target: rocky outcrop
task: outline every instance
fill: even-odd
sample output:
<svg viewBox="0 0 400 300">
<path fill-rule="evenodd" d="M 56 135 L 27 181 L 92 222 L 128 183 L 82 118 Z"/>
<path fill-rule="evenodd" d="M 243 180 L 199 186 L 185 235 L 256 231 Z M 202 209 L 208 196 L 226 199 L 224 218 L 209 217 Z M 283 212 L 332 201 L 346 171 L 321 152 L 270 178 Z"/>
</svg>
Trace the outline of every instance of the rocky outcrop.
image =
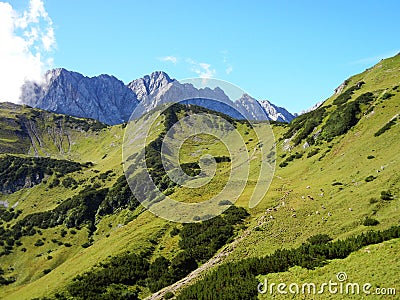
<svg viewBox="0 0 400 300">
<path fill-rule="evenodd" d="M 292 114 L 285 109 L 285 108 L 277 106 L 266 100 L 263 100 L 259 101 L 261 105 L 270 119 L 276 121 L 285 122 L 289 122 L 295 118 L 295 115 Z"/>
<path fill-rule="evenodd" d="M 334 90 L 334 94 L 336 95 L 340 94 L 347 85 L 348 84 L 348 80 L 346 80 L 341 84 Z"/>
<path fill-rule="evenodd" d="M 144 112 L 152 109 L 163 103 L 190 99 L 186 103 L 199 105 L 209 109 L 225 113 L 235 118 L 254 118 L 260 120 L 265 119 L 265 114 L 269 120 L 289 122 L 294 118 L 286 109 L 276 106 L 265 100 L 259 102 L 247 95 L 243 96 L 231 106 L 234 99 L 230 99 L 221 88 L 197 88 L 189 83 L 182 83 L 169 77 L 165 72 L 157 71 L 138 79 L 134 80 L 125 86 L 123 82 L 112 76 L 102 75 L 95 77 L 86 77 L 78 73 L 60 69 L 55 69 L 47 72 L 43 82 L 26 82 L 22 89 L 21 101 L 31 106 L 63 114 L 79 117 L 92 118 L 111 125 L 127 122 L 130 116 L 140 102 Z M 217 100 L 211 102 L 207 99 Z"/>
<path fill-rule="evenodd" d="M 242 118 L 242 115 L 237 112 L 235 108 L 232 108 L 229 104 L 233 105 L 231 101 L 221 88 L 217 87 L 213 89 L 207 87 L 205 88 L 197 88 L 190 83 L 181 83 L 178 81 L 170 78 L 166 73 L 158 71 L 142 78 L 135 80 L 128 84 L 128 87 L 132 89 L 146 112 L 164 103 L 175 102 L 183 102 L 187 104 L 193 104 L 217 111 L 222 112 L 235 118 Z"/>
<path fill-rule="evenodd" d="M 307 109 L 300 112 L 301 113 L 296 114 L 296 116 L 304 114 L 315 110 L 321 106 L 325 101 L 322 101 L 318 102 L 311 107 Z"/>
<path fill-rule="evenodd" d="M 31 82 L 27 82 L 22 88 L 21 101 L 31 106 L 55 112 L 78 117 L 92 118 L 111 125 L 122 123 L 128 119 L 132 111 L 137 105 L 138 101 L 135 95 L 123 82 L 112 76 L 106 75 L 102 75 L 95 77 L 86 77 L 78 73 L 65 70 L 66 69 L 56 69 L 46 72 L 43 83 Z"/>
</svg>

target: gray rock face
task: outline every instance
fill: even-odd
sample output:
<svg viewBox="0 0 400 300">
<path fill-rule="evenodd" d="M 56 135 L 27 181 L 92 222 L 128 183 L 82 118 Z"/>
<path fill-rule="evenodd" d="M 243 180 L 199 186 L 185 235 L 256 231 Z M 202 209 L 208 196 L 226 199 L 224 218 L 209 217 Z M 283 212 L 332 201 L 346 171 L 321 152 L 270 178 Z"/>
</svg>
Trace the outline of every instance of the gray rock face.
<svg viewBox="0 0 400 300">
<path fill-rule="evenodd" d="M 172 79 L 164 72 L 157 71 L 143 78 L 134 80 L 127 85 L 136 95 L 143 107 L 144 111 L 149 111 L 161 104 L 171 102 L 183 102 L 189 104 L 193 104 L 224 113 L 236 118 L 242 118 L 242 115 L 238 113 L 235 109 L 226 104 L 232 104 L 232 102 L 222 89 L 218 87 L 213 89 L 207 88 L 202 88 L 198 89 L 189 83 L 180 83 L 179 81 Z M 209 99 L 215 100 L 217 101 L 209 101 Z"/>
<path fill-rule="evenodd" d="M 285 109 L 285 108 L 277 106 L 273 104 L 267 100 L 262 100 L 258 102 L 260 103 L 260 104 L 263 108 L 268 116 L 271 120 L 283 122 L 288 122 L 292 121 L 295 117 L 296 116 L 292 114 Z"/>
<path fill-rule="evenodd" d="M 257 120 L 261 120 L 266 118 L 262 115 L 259 114 L 262 113 L 270 120 L 282 122 L 290 122 L 295 117 L 285 109 L 277 106 L 273 104 L 266 100 L 257 101 L 257 100 L 246 94 L 244 94 L 241 98 L 234 102 L 237 106 L 242 107 L 249 113 L 248 117 Z"/>
<path fill-rule="evenodd" d="M 348 84 L 348 80 L 346 80 L 341 84 L 334 90 L 334 94 L 336 95 L 340 94 L 347 85 Z"/>
<path fill-rule="evenodd" d="M 321 101 L 319 102 L 318 102 L 311 107 L 298 113 L 298 115 L 301 115 L 315 110 L 321 106 L 325 101 Z"/>
<path fill-rule="evenodd" d="M 131 114 L 140 102 L 143 111 L 149 111 L 160 104 L 173 101 L 180 101 L 190 99 L 187 103 L 199 105 L 209 109 L 225 113 L 235 118 L 265 119 L 264 113 L 271 120 L 289 122 L 295 117 L 283 108 L 274 105 L 267 101 L 258 101 L 245 94 L 233 104 L 233 108 L 227 104 L 233 103 L 220 87 L 213 88 L 197 88 L 189 83 L 183 83 L 171 78 L 165 73 L 161 71 L 157 71 L 138 79 L 134 80 L 127 85 L 113 76 L 103 75 L 89 78 L 75 72 L 68 71 L 64 69 L 55 69 L 47 72 L 43 82 L 26 82 L 22 89 L 21 101 L 31 106 L 47 110 L 78 117 L 92 118 L 111 125 L 118 124 L 128 121 Z M 204 99 L 213 99 L 218 101 L 209 101 Z"/>
<path fill-rule="evenodd" d="M 102 75 L 90 78 L 75 72 L 68 71 L 64 69 L 55 69 L 47 72 L 43 83 L 28 82 L 23 86 L 21 99 L 23 103 L 46 110 L 78 117 L 92 118 L 111 125 L 122 123 L 129 119 L 131 113 L 138 103 L 136 96 L 130 89 L 125 86 L 123 82 L 112 76 L 106 75 Z"/>
<path fill-rule="evenodd" d="M 176 80 L 172 79 L 164 72 L 160 71 L 155 71 L 151 75 L 147 75 L 142 78 L 136 79 L 131 82 L 126 86 L 131 89 L 136 96 L 138 100 L 142 100 L 148 96 L 148 95 L 153 94 L 156 90 L 161 89 L 165 87 L 169 84 L 173 82 L 177 82 Z"/>
</svg>

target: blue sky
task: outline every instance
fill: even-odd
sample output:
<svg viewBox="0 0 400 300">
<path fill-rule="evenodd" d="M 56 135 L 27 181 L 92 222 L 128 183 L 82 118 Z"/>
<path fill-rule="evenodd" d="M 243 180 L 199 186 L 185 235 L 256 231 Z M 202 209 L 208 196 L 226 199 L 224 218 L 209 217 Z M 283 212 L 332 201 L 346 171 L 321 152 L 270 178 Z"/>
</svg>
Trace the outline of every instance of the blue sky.
<svg viewBox="0 0 400 300">
<path fill-rule="evenodd" d="M 259 100 L 266 99 L 293 112 L 297 112 L 327 98 L 344 79 L 369 67 L 385 57 L 391 56 L 400 51 L 398 39 L 400 28 L 399 17 L 400 1 L 341 0 L 307 1 L 133 1 L 71 0 L 65 1 L 53 0 L 17 0 L 8 2 L 20 16 L 33 5 L 43 4 L 42 19 L 38 24 L 42 30 L 52 28 L 52 46 L 38 51 L 36 47 L 32 52 L 41 52 L 42 67 L 63 67 L 90 76 L 106 73 L 111 74 L 127 83 L 132 80 L 156 70 L 166 71 L 171 77 L 178 79 L 200 76 L 222 79 L 237 85 Z M 13 33 L 22 35 L 25 28 L 19 27 Z"/>
</svg>

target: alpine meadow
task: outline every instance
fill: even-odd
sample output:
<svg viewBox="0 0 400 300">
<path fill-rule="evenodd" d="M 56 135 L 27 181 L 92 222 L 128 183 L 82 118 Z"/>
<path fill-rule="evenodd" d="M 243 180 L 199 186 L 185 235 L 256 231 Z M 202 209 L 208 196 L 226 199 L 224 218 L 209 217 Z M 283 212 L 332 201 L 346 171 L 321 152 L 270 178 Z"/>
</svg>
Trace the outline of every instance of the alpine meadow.
<svg viewBox="0 0 400 300">
<path fill-rule="evenodd" d="M 120 110 L 129 101 L 136 104 L 147 100 L 137 91 L 146 91 L 161 102 L 164 96 L 180 93 L 187 98 L 188 86 L 158 72 L 124 87 L 113 77 L 80 78 L 79 74 L 63 70 L 50 71 L 53 77 L 47 83 L 26 83 L 24 104 L 0 103 L 0 299 L 270 299 L 286 299 L 291 293 L 293 299 L 358 299 L 369 292 L 371 299 L 395 299 L 400 290 L 398 254 L 400 250 L 400 154 L 399 150 L 400 54 L 383 60 L 361 73 L 346 79 L 327 100 L 309 112 L 293 116 L 283 109 L 264 102 L 276 114 L 254 125 L 223 107 L 190 103 L 174 104 L 155 116 L 143 149 L 133 149 L 127 160 L 123 161 L 123 146 L 129 126 L 139 128 L 158 111 L 148 109 L 132 126 L 127 112 Z M 127 162 L 138 160 L 142 152 L 151 179 L 162 194 L 186 203 L 202 202 L 218 194 L 239 165 L 231 156 L 233 152 L 212 134 L 199 133 L 189 136 L 179 147 L 179 164 L 186 175 L 199 181 L 206 162 L 202 162 L 201 156 L 213 157 L 215 169 L 211 181 L 195 189 L 173 181 L 163 167 L 162 148 L 163 140 L 171 130 L 173 140 L 182 134 L 173 124 L 199 114 L 218 115 L 214 126 L 233 129 L 243 141 L 238 155 L 249 155 L 248 179 L 238 198 L 219 201 L 214 207 L 221 212 L 212 216 L 198 212 L 191 222 L 175 222 L 151 213 L 157 207 L 174 210 L 163 206 L 163 197 L 146 205 L 139 200 L 131 179 L 142 171 L 134 165 L 127 173 Z M 257 137 L 257 128 L 271 127 L 274 139 L 268 142 L 269 155 L 264 160 L 275 166 L 268 191 L 257 205 L 250 207 L 249 200 L 255 190 L 262 163 L 260 142 Z M 65 105 L 61 99 L 71 99 L 75 79 L 86 85 L 84 96 L 93 99 L 89 109 Z M 115 95 L 123 95 L 123 100 L 101 106 L 101 99 L 94 96 L 103 84 Z M 321 291 L 321 284 L 329 281 L 337 283 L 337 292 Z M 219 90 L 204 90 L 198 97 L 211 99 Z M 346 293 L 347 283 L 358 284 L 361 289 Z M 249 108 L 254 101 L 242 99 L 242 106 Z M 304 293 L 304 283 L 309 290 L 312 282 L 317 288 Z M 144 182 L 135 182 L 137 190 L 144 186 Z M 370 285 L 367 292 L 363 289 L 366 283 Z M 27 90 L 36 90 L 33 97 Z"/>
</svg>

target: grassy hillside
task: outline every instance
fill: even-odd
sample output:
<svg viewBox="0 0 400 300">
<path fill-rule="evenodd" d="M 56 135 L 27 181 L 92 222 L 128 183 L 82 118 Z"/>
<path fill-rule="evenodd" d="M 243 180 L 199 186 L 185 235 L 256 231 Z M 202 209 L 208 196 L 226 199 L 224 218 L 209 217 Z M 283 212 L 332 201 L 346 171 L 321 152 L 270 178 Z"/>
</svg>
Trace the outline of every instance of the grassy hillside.
<svg viewBox="0 0 400 300">
<path fill-rule="evenodd" d="M 259 257 L 272 253 L 277 249 L 298 247 L 308 238 L 317 234 L 327 234 L 336 240 L 359 234 L 372 229 L 383 229 L 399 224 L 399 154 L 397 150 L 400 131 L 396 117 L 399 112 L 400 97 L 398 87 L 400 80 L 400 55 L 382 61 L 371 69 L 346 81 L 346 86 L 341 93 L 360 82 L 364 82 L 359 89 L 355 91 L 347 101 L 341 104 L 333 104 L 340 94 L 333 95 L 318 110 L 299 117 L 290 124 L 274 126 L 274 131 L 278 140 L 277 151 L 278 158 L 274 181 L 264 201 L 251 212 L 250 226 L 254 228 L 235 248 L 226 261 L 236 262 L 249 257 Z M 337 114 L 344 105 L 352 105 L 360 100 L 360 96 L 371 92 L 373 96 L 371 101 L 359 104 L 354 115 L 355 122 L 346 123 L 344 132 L 333 136 L 323 134 L 330 131 L 329 127 L 346 121 L 345 113 Z M 399 283 L 395 276 L 385 276 L 388 286 L 394 286 L 398 291 Z M 384 269 L 389 274 L 394 274 L 397 265 L 388 263 Z M 366 218 L 376 220 L 373 227 L 364 225 Z M 376 263 L 372 259 L 366 262 L 369 267 Z M 367 276 L 367 272 L 360 272 L 359 278 Z M 285 277 L 292 279 L 297 277 L 291 273 L 290 277 Z M 281 278 L 279 273 L 274 278 Z M 345 264 L 342 270 L 346 271 Z"/>
<path fill-rule="evenodd" d="M 276 141 L 276 169 L 270 189 L 259 205 L 251 209 L 248 205 L 260 167 L 257 159 L 251 160 L 250 179 L 235 205 L 244 207 L 250 215 L 242 223 L 225 224 L 227 231 L 218 235 L 226 237 L 217 243 L 212 233 L 220 230 L 207 222 L 210 236 L 196 238 L 213 250 L 207 256 L 184 256 L 188 227 L 156 217 L 141 206 L 136 206 L 121 179 L 122 173 L 122 141 L 125 126 L 105 127 L 96 121 L 70 118 L 12 104 L 0 104 L 0 152 L 13 154 L 19 157 L 40 156 L 75 161 L 85 165 L 82 169 L 63 175 L 57 173 L 47 174 L 35 186 L 0 195 L 0 200 L 9 207 L 2 212 L 1 228 L 8 230 L 32 214 L 59 211 L 61 206 L 74 200 L 81 204 L 68 211 L 65 218 L 54 222 L 52 226 L 34 225 L 35 233 L 22 235 L 11 247 L 6 240 L 2 246 L 11 253 L 0 256 L 1 276 L 11 282 L 0 287 L 0 297 L 6 299 L 28 299 L 59 294 L 69 295 L 68 287 L 74 277 L 80 275 L 97 265 L 90 276 L 100 274 L 104 264 L 120 268 L 114 257 L 121 255 L 126 258 L 127 252 L 143 255 L 146 265 L 160 266 L 162 256 L 172 265 L 162 270 L 174 277 L 163 281 L 156 287 L 143 280 L 115 285 L 102 292 L 113 298 L 136 297 L 142 298 L 185 275 L 176 273 L 179 265 L 177 257 L 184 257 L 181 261 L 187 263 L 186 274 L 195 266 L 203 264 L 215 251 L 231 250 L 218 264 L 235 263 L 272 254 L 278 249 L 296 249 L 314 235 L 327 234 L 336 242 L 372 230 L 384 230 L 399 223 L 400 155 L 397 148 L 400 135 L 398 119 L 400 100 L 400 55 L 382 61 L 375 66 L 346 80 L 340 93 L 334 94 L 317 110 L 298 117 L 289 124 L 274 123 L 272 127 Z M 399 247 L 399 239 L 394 239 L 357 250 L 344 259 L 336 259 L 312 270 L 296 266 L 284 272 L 266 274 L 254 273 L 249 280 L 256 283 L 268 278 L 271 282 L 325 282 L 339 272 L 346 272 L 351 281 L 362 282 L 366 280 L 375 286 L 400 288 L 397 276 L 398 265 L 393 258 Z M 205 154 L 222 157 L 228 155 L 226 150 L 213 136 L 201 135 L 186 141 L 182 148 L 180 163 L 187 166 L 187 172 L 197 173 L 198 158 Z M 227 161 L 217 163 L 217 175 L 211 185 L 198 190 L 175 186 L 167 193 L 188 202 L 198 202 L 216 193 L 226 182 L 232 163 Z M 234 125 L 244 140 L 246 152 L 257 158 L 257 141 L 252 130 L 244 123 L 239 122 Z M 214 299 L 240 299 L 240 285 L 232 285 L 231 278 L 225 274 L 226 282 L 222 285 L 230 288 L 233 296 L 222 292 Z M 89 189 L 95 191 L 105 190 L 95 207 L 80 200 Z M 86 209 L 84 215 L 94 213 L 94 219 L 84 219 L 79 223 L 67 223 L 79 209 Z M 149 145 L 159 137 L 158 130 L 163 131 L 165 119 L 161 118 L 148 141 Z M 205 270 L 200 278 L 207 279 L 216 267 Z M 182 108 L 175 114 L 178 119 L 189 113 Z M 242 236 L 230 246 L 222 246 Z M 185 285 L 176 291 L 177 295 L 187 287 Z M 257 295 L 262 300 L 271 295 Z M 194 259 L 196 265 L 189 265 L 190 259 Z M 192 232 L 204 229 L 193 227 Z M 153 173 L 161 178 L 165 174 Z"/>
</svg>

